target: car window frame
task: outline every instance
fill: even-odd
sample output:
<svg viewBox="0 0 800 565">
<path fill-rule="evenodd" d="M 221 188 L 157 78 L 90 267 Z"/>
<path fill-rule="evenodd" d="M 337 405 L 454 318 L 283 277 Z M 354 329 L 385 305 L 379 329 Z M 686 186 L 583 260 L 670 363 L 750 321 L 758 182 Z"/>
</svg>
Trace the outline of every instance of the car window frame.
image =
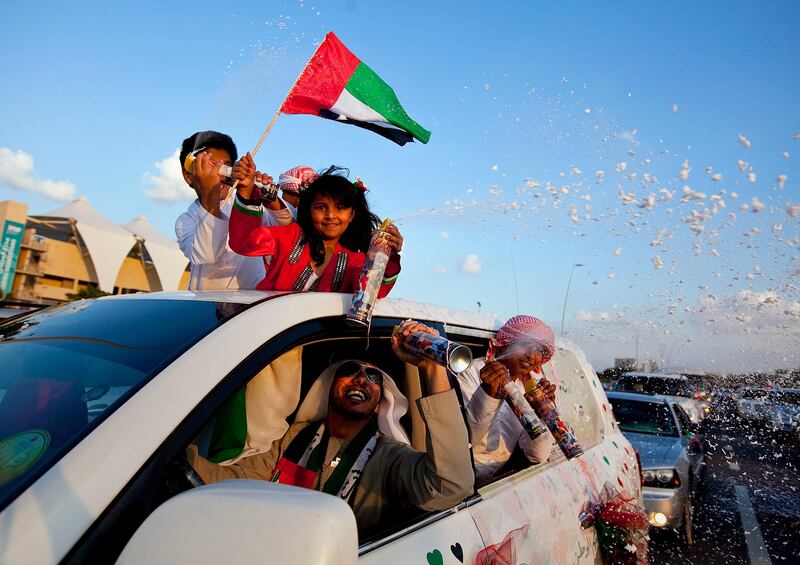
<svg viewBox="0 0 800 565">
<path fill-rule="evenodd" d="M 685 431 L 692 432 L 692 425 L 691 420 L 689 416 L 681 405 L 677 403 L 672 403 L 672 409 L 675 415 L 679 429 L 679 434 L 683 437 Z"/>
</svg>

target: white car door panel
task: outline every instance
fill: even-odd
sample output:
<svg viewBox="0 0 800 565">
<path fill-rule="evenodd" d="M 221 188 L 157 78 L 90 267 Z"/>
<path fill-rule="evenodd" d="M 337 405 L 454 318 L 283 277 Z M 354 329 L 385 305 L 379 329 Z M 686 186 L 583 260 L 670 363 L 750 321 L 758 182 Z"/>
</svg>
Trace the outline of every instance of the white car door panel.
<svg viewBox="0 0 800 565">
<path fill-rule="evenodd" d="M 462 510 L 408 533 L 391 542 L 370 551 L 360 557 L 359 564 L 402 565 L 413 563 L 436 565 L 463 563 L 479 563 L 478 556 L 484 548 L 479 532 L 468 510 Z"/>
</svg>

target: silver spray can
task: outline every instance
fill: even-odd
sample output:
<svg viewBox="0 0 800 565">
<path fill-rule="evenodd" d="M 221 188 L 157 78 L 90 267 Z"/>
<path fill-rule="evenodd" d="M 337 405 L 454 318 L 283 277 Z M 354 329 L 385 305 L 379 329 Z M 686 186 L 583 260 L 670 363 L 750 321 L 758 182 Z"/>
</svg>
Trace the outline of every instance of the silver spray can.
<svg viewBox="0 0 800 565">
<path fill-rule="evenodd" d="M 468 347 L 451 341 L 443 337 L 424 332 L 416 332 L 406 336 L 403 340 L 404 347 L 411 352 L 431 360 L 440 365 L 448 368 L 452 373 L 460 373 L 466 370 L 472 364 L 472 352 Z"/>
<path fill-rule="evenodd" d="M 392 221 L 387 218 L 373 234 L 366 255 L 346 318 L 354 322 L 368 326 L 372 316 L 373 307 L 377 301 L 378 295 L 391 252 L 391 248 L 388 242 L 386 230 Z"/>
</svg>

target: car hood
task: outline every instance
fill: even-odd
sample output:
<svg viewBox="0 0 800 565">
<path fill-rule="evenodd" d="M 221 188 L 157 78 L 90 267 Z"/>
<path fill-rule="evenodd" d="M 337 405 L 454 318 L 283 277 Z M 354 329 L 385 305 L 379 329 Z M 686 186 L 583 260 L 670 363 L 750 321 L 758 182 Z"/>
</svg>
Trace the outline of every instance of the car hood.
<svg viewBox="0 0 800 565">
<path fill-rule="evenodd" d="M 655 435 L 625 432 L 625 436 L 639 453 L 643 468 L 666 467 L 674 467 L 675 462 L 678 458 L 683 450 L 683 445 L 680 437 L 659 436 Z"/>
</svg>

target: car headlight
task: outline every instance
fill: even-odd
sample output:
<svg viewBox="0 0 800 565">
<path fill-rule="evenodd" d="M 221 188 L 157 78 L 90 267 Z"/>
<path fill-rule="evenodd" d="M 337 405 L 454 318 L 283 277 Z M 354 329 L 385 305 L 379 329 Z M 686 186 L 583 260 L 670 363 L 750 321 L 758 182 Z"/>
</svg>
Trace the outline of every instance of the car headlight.
<svg viewBox="0 0 800 565">
<path fill-rule="evenodd" d="M 674 469 L 660 469 L 655 471 L 655 475 L 657 480 L 662 483 L 668 483 L 673 479 Z"/>
<path fill-rule="evenodd" d="M 644 482 L 644 486 L 663 488 L 676 488 L 680 487 L 681 483 L 677 470 L 673 468 L 659 468 L 657 469 L 644 469 L 642 472 Z"/>
</svg>

